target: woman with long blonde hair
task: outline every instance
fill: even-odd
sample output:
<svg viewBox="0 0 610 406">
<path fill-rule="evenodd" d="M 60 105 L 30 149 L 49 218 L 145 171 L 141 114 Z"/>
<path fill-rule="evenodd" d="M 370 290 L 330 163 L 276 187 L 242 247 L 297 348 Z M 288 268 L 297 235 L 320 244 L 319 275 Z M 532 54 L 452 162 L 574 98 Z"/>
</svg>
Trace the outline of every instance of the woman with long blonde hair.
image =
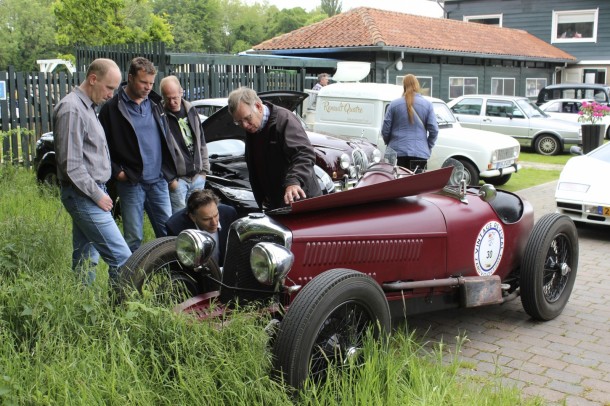
<svg viewBox="0 0 610 406">
<path fill-rule="evenodd" d="M 397 152 L 398 160 L 398 165 L 412 170 L 416 172 L 421 172 L 425 169 L 438 135 L 438 126 L 432 103 L 424 98 L 420 93 L 420 86 L 416 76 L 409 74 L 403 78 L 403 96 L 392 101 L 387 110 L 382 129 L 382 134 L 385 144 Z"/>
</svg>

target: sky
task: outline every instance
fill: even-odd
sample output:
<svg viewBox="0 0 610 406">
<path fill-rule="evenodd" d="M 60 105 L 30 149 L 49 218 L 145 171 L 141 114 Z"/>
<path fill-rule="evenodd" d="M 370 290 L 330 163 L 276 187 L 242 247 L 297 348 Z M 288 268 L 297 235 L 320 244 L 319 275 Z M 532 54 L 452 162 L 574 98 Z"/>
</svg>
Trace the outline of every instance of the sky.
<svg viewBox="0 0 610 406">
<path fill-rule="evenodd" d="M 371 2 L 371 0 L 342 0 L 342 12 L 348 11 L 353 8 L 364 6 L 393 11 L 435 17 L 442 17 L 443 13 L 439 5 L 433 0 L 379 0 L 376 2 Z M 268 4 L 274 5 L 280 9 L 286 8 L 303 7 L 306 11 L 310 11 L 320 5 L 320 0 L 266 0 Z M 265 0 L 245 0 L 246 4 L 263 3 Z"/>
</svg>

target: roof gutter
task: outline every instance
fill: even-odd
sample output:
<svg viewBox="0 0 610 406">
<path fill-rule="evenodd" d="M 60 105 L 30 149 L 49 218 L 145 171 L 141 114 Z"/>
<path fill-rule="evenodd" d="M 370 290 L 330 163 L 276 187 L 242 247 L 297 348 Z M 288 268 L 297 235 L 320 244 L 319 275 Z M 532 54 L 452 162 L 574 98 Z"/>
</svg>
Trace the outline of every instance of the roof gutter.
<svg viewBox="0 0 610 406">
<path fill-rule="evenodd" d="M 387 67 L 385 71 L 386 83 L 389 83 L 389 72 L 391 68 L 394 68 L 399 71 L 402 70 L 403 67 L 404 51 L 401 51 L 399 57 L 395 59 L 393 63 Z"/>
</svg>

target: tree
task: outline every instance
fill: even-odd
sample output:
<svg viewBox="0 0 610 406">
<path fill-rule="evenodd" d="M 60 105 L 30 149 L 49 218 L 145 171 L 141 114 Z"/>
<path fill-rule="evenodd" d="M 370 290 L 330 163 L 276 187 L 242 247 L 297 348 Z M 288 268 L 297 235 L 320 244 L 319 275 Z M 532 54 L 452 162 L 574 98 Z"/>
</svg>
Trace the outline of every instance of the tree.
<svg viewBox="0 0 610 406">
<path fill-rule="evenodd" d="M 328 15 L 330 17 L 331 17 L 337 14 L 340 14 L 342 10 L 342 2 L 339 0 L 321 0 L 321 7 L 322 11 Z"/>
<path fill-rule="evenodd" d="M 110 44 L 119 44 L 160 40 L 171 43 L 173 39 L 169 25 L 163 16 L 156 16 L 152 14 L 152 6 L 148 0 L 55 0 L 53 9 L 57 22 L 57 42 L 61 45 L 85 44 L 91 46 Z"/>
</svg>

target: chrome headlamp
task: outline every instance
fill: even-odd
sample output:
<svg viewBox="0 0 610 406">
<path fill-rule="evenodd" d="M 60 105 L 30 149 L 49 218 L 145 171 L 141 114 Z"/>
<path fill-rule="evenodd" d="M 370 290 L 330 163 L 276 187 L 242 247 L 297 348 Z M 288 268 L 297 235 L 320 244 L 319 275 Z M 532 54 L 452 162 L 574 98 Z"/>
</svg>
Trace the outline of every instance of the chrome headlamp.
<svg viewBox="0 0 610 406">
<path fill-rule="evenodd" d="M 180 232 L 176 240 L 176 252 L 178 259 L 183 266 L 193 269 L 200 267 L 209 259 L 213 252 L 216 244 L 213 238 L 207 234 L 198 230 L 191 229 Z"/>
<path fill-rule="evenodd" d="M 349 168 L 351 164 L 349 156 L 345 153 L 342 153 L 340 157 L 340 167 L 344 170 L 348 169 Z"/>
<path fill-rule="evenodd" d="M 382 155 L 380 150 L 376 148 L 373 150 L 372 157 L 372 162 L 375 163 L 379 163 L 381 160 Z"/>
<path fill-rule="evenodd" d="M 252 249 L 250 255 L 250 263 L 253 274 L 258 281 L 262 284 L 269 285 L 273 285 L 278 282 L 283 281 L 290 270 L 294 261 L 294 256 L 289 250 L 282 246 L 274 243 L 262 242 L 255 245 Z"/>
</svg>

